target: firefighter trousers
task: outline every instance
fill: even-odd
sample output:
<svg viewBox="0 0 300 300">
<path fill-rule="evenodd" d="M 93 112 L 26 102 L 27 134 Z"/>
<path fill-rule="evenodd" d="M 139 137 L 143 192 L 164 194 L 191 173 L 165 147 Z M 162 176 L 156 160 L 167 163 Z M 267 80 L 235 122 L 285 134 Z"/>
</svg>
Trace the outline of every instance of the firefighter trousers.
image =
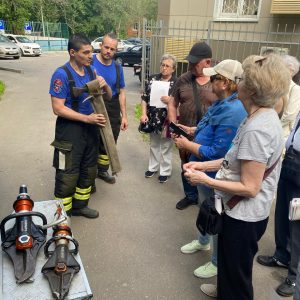
<svg viewBox="0 0 300 300">
<path fill-rule="evenodd" d="M 96 167 L 99 142 L 99 130 L 96 125 L 86 124 L 81 122 L 73 121 L 58 117 L 56 122 L 55 139 L 51 145 L 55 147 L 54 152 L 53 165 L 56 170 L 54 195 L 56 199 L 61 199 L 63 202 L 65 210 L 70 213 L 72 209 L 79 209 L 88 205 L 89 197 L 90 199 L 91 186 L 96 176 L 97 167 Z"/>
</svg>

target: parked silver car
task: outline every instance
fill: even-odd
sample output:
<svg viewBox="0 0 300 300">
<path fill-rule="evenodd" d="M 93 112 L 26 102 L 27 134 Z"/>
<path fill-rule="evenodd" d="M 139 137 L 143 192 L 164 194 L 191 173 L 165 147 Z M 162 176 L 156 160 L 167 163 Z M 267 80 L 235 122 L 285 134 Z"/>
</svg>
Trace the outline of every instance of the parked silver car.
<svg viewBox="0 0 300 300">
<path fill-rule="evenodd" d="M 19 59 L 21 54 L 21 50 L 20 49 L 16 44 L 12 43 L 9 39 L 2 35 L 0 35 L 0 57 L 6 58 L 10 58 Z"/>
</svg>

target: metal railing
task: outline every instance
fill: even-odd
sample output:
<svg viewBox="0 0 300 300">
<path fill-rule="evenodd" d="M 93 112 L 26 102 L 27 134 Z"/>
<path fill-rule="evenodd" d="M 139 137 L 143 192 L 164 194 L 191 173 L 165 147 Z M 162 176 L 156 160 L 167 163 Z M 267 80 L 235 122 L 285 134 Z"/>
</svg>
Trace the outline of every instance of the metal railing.
<svg viewBox="0 0 300 300">
<path fill-rule="evenodd" d="M 242 61 L 248 56 L 252 54 L 264 54 L 272 51 L 281 54 L 288 54 L 300 58 L 300 30 L 297 24 L 276 23 L 272 22 L 264 26 L 251 23 L 236 23 L 212 22 L 214 21 L 192 23 L 186 22 L 179 22 L 167 25 L 162 21 L 148 21 L 144 20 L 141 26 L 144 39 L 145 37 L 144 32 L 151 32 L 150 43 L 151 41 L 151 50 L 148 58 L 143 56 L 143 68 L 145 71 L 145 61 L 150 60 L 150 74 L 159 71 L 159 63 L 161 57 L 165 52 L 176 56 L 178 61 L 177 70 L 177 75 L 180 75 L 187 70 L 187 62 L 185 58 L 193 44 L 198 41 L 205 41 L 211 46 L 213 53 L 213 57 L 215 61 L 220 61 L 224 59 L 235 59 Z"/>
</svg>

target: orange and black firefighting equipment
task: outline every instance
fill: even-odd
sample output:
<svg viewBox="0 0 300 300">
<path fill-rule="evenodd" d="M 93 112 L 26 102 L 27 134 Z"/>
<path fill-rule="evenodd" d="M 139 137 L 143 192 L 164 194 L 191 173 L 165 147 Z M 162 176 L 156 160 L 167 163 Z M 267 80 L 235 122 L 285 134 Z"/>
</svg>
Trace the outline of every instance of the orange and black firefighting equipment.
<svg viewBox="0 0 300 300">
<path fill-rule="evenodd" d="M 19 190 L 19 194 L 16 201 L 14 202 L 13 207 L 16 212 L 4 218 L 0 224 L 1 232 L 2 247 L 3 251 L 7 253 L 14 266 L 14 270 L 17 283 L 32 282 L 32 276 L 35 270 L 37 256 L 40 249 L 46 240 L 47 229 L 46 228 L 47 218 L 41 213 L 32 211 L 34 204 L 27 192 L 27 187 L 23 184 Z M 12 228 L 5 230 L 5 224 L 11 220 L 15 220 L 15 223 Z M 41 219 L 44 226 L 36 225 L 32 219 L 33 216 Z"/>
<path fill-rule="evenodd" d="M 79 272 L 80 268 L 79 264 L 76 260 L 73 255 L 77 255 L 79 246 L 77 241 L 72 237 L 72 233 L 70 228 L 67 223 L 63 223 L 53 228 L 53 237 L 49 240 L 47 242 L 44 248 L 45 257 L 49 258 L 46 263 L 42 268 L 42 272 L 47 278 L 49 282 L 52 292 L 56 299 L 65 299 L 69 291 L 71 282 L 75 274 Z M 54 243 L 55 249 L 52 251 L 49 250 L 50 246 Z M 70 241 L 73 245 L 72 249 L 69 248 Z"/>
<path fill-rule="evenodd" d="M 99 114 L 103 114 L 107 121 L 105 127 L 99 127 L 100 129 L 101 138 L 104 144 L 106 152 L 109 158 L 113 176 L 114 175 L 121 171 L 121 167 L 116 146 L 111 126 L 102 95 L 100 85 L 98 80 L 94 80 L 87 83 L 84 87 L 80 88 L 73 87 L 73 92 L 76 97 L 77 96 L 84 92 L 87 92 L 91 95 L 83 101 L 90 100 L 93 107 L 95 113 Z"/>
</svg>

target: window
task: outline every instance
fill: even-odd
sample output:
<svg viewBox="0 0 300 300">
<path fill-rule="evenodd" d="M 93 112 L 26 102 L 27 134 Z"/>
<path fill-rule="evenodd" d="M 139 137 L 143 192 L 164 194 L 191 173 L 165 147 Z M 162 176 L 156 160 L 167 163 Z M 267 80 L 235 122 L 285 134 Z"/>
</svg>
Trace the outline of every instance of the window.
<svg viewBox="0 0 300 300">
<path fill-rule="evenodd" d="M 214 16 L 214 20 L 217 21 L 254 21 L 258 21 L 261 3 L 261 0 L 215 0 Z"/>
</svg>

